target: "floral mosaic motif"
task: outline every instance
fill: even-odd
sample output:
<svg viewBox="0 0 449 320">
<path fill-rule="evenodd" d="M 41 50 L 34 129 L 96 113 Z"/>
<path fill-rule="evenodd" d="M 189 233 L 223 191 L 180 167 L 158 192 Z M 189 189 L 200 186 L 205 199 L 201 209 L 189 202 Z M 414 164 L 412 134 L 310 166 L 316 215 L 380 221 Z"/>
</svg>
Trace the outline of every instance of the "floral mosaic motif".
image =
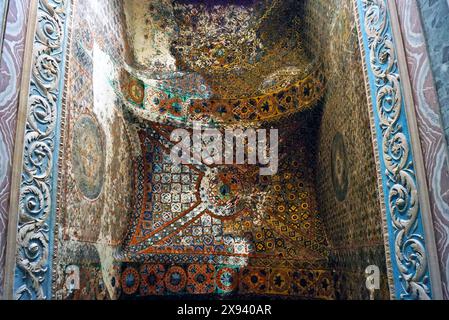
<svg viewBox="0 0 449 320">
<path fill-rule="evenodd" d="M 334 281 L 332 277 L 330 277 L 327 271 L 300 270 L 296 270 L 290 273 L 292 290 L 297 294 L 307 297 L 311 298 L 315 296 L 332 296 L 334 291 Z"/>
<path fill-rule="evenodd" d="M 189 123 L 193 121 L 203 121 L 226 125 L 236 123 L 258 123 L 266 121 L 273 121 L 314 107 L 324 94 L 324 76 L 317 70 L 297 82 L 285 88 L 262 95 L 238 99 L 199 99 L 191 94 L 187 94 L 189 87 L 178 90 L 173 88 L 146 84 L 134 76 L 126 72 L 122 72 L 120 88 L 123 96 L 129 103 L 129 108 L 137 115 L 152 121 L 162 123 L 172 120 L 184 123 Z"/>
<path fill-rule="evenodd" d="M 142 107 L 144 102 L 145 89 L 144 82 L 140 81 L 134 77 L 129 77 L 125 72 L 121 72 L 121 90 L 124 94 L 127 101 L 138 106 Z"/>
<path fill-rule="evenodd" d="M 289 293 L 290 289 L 291 279 L 291 275 L 289 271 L 290 270 L 280 269 L 271 269 L 269 275 L 269 291 L 275 294 L 285 295 Z"/>
<path fill-rule="evenodd" d="M 165 290 L 164 280 L 165 272 L 165 267 L 162 265 L 143 265 L 140 270 L 141 279 L 140 292 L 140 296 L 159 295 L 164 294 Z"/>
<path fill-rule="evenodd" d="M 240 291 L 244 294 L 262 294 L 268 291 L 268 273 L 266 269 L 262 268 L 245 268 L 240 271 Z"/>
<path fill-rule="evenodd" d="M 140 267 L 140 279 L 137 279 L 136 269 L 132 263 L 125 266 L 122 277 L 131 275 L 128 286 L 124 288 L 122 298 L 127 299 L 172 295 L 189 296 L 233 295 L 250 296 L 289 296 L 294 298 L 335 300 L 333 273 L 323 270 L 278 268 L 273 269 L 260 267 L 243 267 L 228 265 L 211 265 L 206 263 L 196 264 L 172 265 L 167 266 L 162 264 L 146 264 Z M 149 290 L 150 287 L 158 290 Z M 140 285 L 140 289 L 135 287 Z"/>
<path fill-rule="evenodd" d="M 187 269 L 188 277 L 187 288 L 187 292 L 194 294 L 208 294 L 213 293 L 215 289 L 214 284 L 215 269 L 214 265 L 204 264 L 189 265 Z"/>
</svg>

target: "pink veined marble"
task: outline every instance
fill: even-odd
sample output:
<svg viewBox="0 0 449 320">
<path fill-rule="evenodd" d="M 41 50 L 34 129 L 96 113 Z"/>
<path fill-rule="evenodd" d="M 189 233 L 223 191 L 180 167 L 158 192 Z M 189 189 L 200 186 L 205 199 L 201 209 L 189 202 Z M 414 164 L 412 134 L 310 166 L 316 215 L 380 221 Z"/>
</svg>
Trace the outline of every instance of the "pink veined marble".
<svg viewBox="0 0 449 320">
<path fill-rule="evenodd" d="M 29 0 L 15 0 L 9 2 L 9 8 L 7 16 L 4 41 L 2 51 L 0 70 L 0 297 L 3 293 L 3 288 L 6 236 L 10 195 L 11 171 L 15 137 L 18 105 L 25 40 L 26 28 L 26 20 L 28 16 Z"/>
<path fill-rule="evenodd" d="M 442 122 L 437 94 L 432 73 L 419 11 L 415 1 L 396 0 L 406 54 L 410 78 L 412 86 L 420 138 L 423 152 L 433 219 L 443 285 L 444 298 L 449 299 L 449 167 L 448 152 Z"/>
</svg>

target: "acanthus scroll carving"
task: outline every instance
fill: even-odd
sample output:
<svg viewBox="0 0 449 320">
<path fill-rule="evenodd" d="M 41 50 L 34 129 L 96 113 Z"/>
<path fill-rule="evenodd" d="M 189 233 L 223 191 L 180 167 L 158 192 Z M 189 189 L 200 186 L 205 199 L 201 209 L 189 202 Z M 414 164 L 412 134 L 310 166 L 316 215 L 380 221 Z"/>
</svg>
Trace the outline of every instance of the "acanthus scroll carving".
<svg viewBox="0 0 449 320">
<path fill-rule="evenodd" d="M 58 102 L 62 92 L 60 85 L 63 66 L 65 27 L 67 15 L 67 0 L 38 0 L 36 30 L 33 47 L 32 69 L 28 102 L 28 111 L 25 131 L 22 179 L 20 189 L 17 241 L 16 265 L 14 289 L 14 298 L 19 299 L 49 299 L 51 281 L 50 266 L 50 240 L 51 216 L 54 205 L 52 198 L 53 192 L 53 165 L 55 161 L 55 148 L 57 132 Z"/>
<path fill-rule="evenodd" d="M 398 299 L 431 299 L 431 292 L 426 247 L 423 235 L 416 179 L 406 124 L 397 59 L 385 0 L 361 0 L 363 7 L 364 32 L 367 36 L 369 61 L 368 70 L 373 76 L 375 99 L 375 112 L 378 119 L 378 127 L 381 133 L 381 160 L 386 170 L 380 174 L 385 175 L 384 182 L 386 186 L 384 190 L 391 230 L 390 235 L 394 244 L 392 251 L 393 276 L 395 280 L 399 279 L 401 288 L 396 288 Z"/>
</svg>

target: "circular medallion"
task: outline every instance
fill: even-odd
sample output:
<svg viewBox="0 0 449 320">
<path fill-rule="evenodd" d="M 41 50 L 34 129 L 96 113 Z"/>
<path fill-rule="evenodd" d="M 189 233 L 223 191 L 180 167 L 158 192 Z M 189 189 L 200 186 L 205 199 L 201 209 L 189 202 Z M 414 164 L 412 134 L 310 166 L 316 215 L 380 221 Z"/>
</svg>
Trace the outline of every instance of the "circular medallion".
<svg viewBox="0 0 449 320">
<path fill-rule="evenodd" d="M 270 274 L 270 286 L 273 291 L 281 293 L 286 292 L 288 292 L 289 288 L 290 281 L 289 277 L 288 272 L 287 270 L 273 270 Z"/>
<path fill-rule="evenodd" d="M 244 177 L 235 169 L 231 167 L 225 168 L 213 168 L 206 174 L 201 184 L 200 196 L 204 203 L 208 204 L 208 209 L 213 216 L 220 219 L 227 219 L 235 216 L 241 212 L 245 208 L 246 204 L 242 200 L 245 189 L 244 186 Z"/>
<path fill-rule="evenodd" d="M 135 268 L 130 267 L 126 269 L 125 270 L 122 275 L 121 278 L 122 289 L 125 294 L 130 295 L 136 293 L 139 287 L 140 283 L 140 276 L 138 272 Z"/>
<path fill-rule="evenodd" d="M 339 133 L 337 133 L 333 140 L 331 152 L 332 152 L 331 159 L 332 181 L 334 189 L 336 196 L 339 201 L 344 201 L 347 195 L 349 186 L 349 175 L 348 161 L 346 149 L 343 136 Z"/>
<path fill-rule="evenodd" d="M 135 79 L 131 79 L 129 84 L 128 91 L 130 97 L 134 103 L 138 104 L 142 104 L 144 100 L 145 93 L 143 84 L 137 80 Z"/>
<path fill-rule="evenodd" d="M 267 289 L 267 285 L 268 275 L 266 270 L 262 268 L 247 268 L 242 271 L 240 275 L 242 284 L 242 288 L 244 292 L 257 293 L 264 293 Z"/>
<path fill-rule="evenodd" d="M 91 116 L 83 115 L 76 123 L 73 129 L 72 152 L 72 167 L 74 178 L 81 193 L 87 198 L 93 200 L 98 198 L 101 193 L 103 187 L 105 170 L 105 153 L 103 132 L 96 121 Z"/>
<path fill-rule="evenodd" d="M 217 271 L 216 278 L 216 284 L 219 290 L 223 291 L 224 292 L 230 292 L 235 291 L 238 285 L 238 274 L 237 270 L 227 267 L 225 267 Z"/>
<path fill-rule="evenodd" d="M 187 276 L 186 273 L 183 268 L 176 266 L 172 266 L 167 272 L 165 278 L 165 284 L 167 289 L 173 293 L 177 293 L 182 291 L 185 288 L 187 280 Z"/>
</svg>

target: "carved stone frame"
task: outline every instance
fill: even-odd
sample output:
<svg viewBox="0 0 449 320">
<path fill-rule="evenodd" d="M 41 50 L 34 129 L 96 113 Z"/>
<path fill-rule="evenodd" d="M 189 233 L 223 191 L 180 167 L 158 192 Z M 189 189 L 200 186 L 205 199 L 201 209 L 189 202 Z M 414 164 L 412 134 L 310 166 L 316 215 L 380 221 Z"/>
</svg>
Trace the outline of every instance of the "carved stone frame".
<svg viewBox="0 0 449 320">
<path fill-rule="evenodd" d="M 394 1 L 382 0 L 354 0 L 354 6 L 364 71 L 376 163 L 383 220 L 384 235 L 391 299 L 442 299 L 442 287 L 427 185 L 413 99 L 398 17 Z"/>
<path fill-rule="evenodd" d="M 55 235 L 54 224 L 56 206 L 57 172 L 61 115 L 64 108 L 64 92 L 68 27 L 71 10 L 72 0 L 31 0 L 30 7 L 20 96 L 11 190 L 11 198 L 9 214 L 7 250 L 5 271 L 5 299 L 50 299 L 52 291 L 51 271 L 53 240 Z"/>
<path fill-rule="evenodd" d="M 395 299 L 442 299 L 439 270 L 426 182 L 411 92 L 394 2 L 386 0 L 354 0 L 354 4 L 365 76 L 378 178 L 391 296 Z M 64 106 L 66 51 L 72 0 L 31 0 L 29 23 L 26 47 L 15 151 L 9 223 L 5 287 L 7 299 L 50 299 L 52 295 L 52 258 L 53 238 L 57 232 L 54 227 L 56 208 L 57 174 L 60 127 Z"/>
</svg>

